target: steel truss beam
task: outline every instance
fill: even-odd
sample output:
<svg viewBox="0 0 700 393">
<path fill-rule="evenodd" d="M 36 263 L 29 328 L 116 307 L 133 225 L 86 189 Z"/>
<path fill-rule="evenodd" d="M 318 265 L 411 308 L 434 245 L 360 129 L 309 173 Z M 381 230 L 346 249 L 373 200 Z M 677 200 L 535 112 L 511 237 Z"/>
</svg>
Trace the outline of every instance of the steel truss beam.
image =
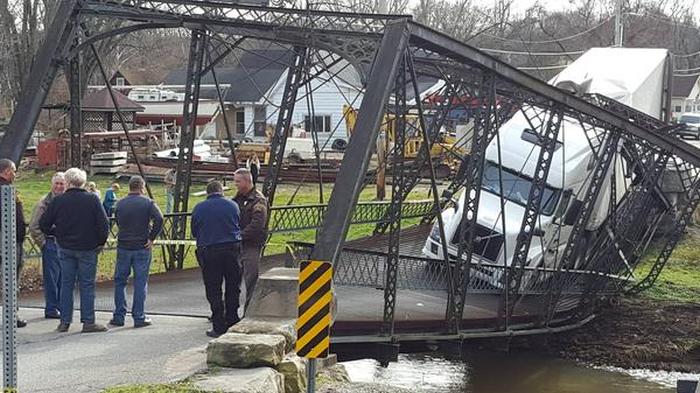
<svg viewBox="0 0 700 393">
<path fill-rule="evenodd" d="M 687 199 L 682 201 L 675 219 L 675 223 L 672 230 L 667 236 L 665 243 L 650 271 L 643 279 L 628 289 L 627 292 L 631 294 L 637 294 L 652 287 L 666 264 L 673 250 L 682 237 L 684 230 L 700 202 L 700 181 L 698 177 L 697 171 L 686 167 L 682 170 L 679 166 L 679 177 L 681 177 L 682 184 L 687 193 Z"/>
<path fill-rule="evenodd" d="M 392 191 L 403 201 L 407 198 L 408 194 L 413 190 L 420 180 L 422 172 L 428 163 L 431 150 L 439 135 L 439 131 L 444 123 L 451 108 L 452 108 L 451 101 L 454 96 L 453 89 L 449 84 L 441 101 L 431 120 L 430 125 L 427 130 L 421 128 L 419 132 L 427 132 L 429 144 L 422 143 L 418 153 L 416 157 L 410 165 L 404 167 L 403 180 L 398 188 Z M 389 225 L 388 222 L 379 222 L 375 227 L 374 234 L 385 233 Z M 386 214 L 388 218 L 400 208 L 396 205 L 392 204 Z M 394 193 L 391 198 L 394 199 Z M 424 121 L 420 114 L 420 118 Z M 396 185 L 396 181 L 392 182 Z"/>
<path fill-rule="evenodd" d="M 66 0 L 61 2 L 49 29 L 47 33 L 48 40 L 41 47 L 26 81 L 24 90 L 0 144 L 0 157 L 7 158 L 19 163 L 31 136 L 43 105 L 64 55 L 69 49 L 78 30 L 77 25 L 73 18 L 76 11 L 77 0 Z"/>
<path fill-rule="evenodd" d="M 563 289 L 565 278 L 562 270 L 573 268 L 581 250 L 580 243 L 584 233 L 586 224 L 590 219 L 598 196 L 605 180 L 605 175 L 608 171 L 618 149 L 620 134 L 619 132 L 609 132 L 605 137 L 604 142 L 598 147 L 596 165 L 592 172 L 592 176 L 584 197 L 580 205 L 579 211 L 576 217 L 555 274 L 553 284 L 550 290 L 549 300 L 545 305 L 547 322 L 550 320 L 556 308 L 556 303 L 561 295 Z"/>
<path fill-rule="evenodd" d="M 458 62 L 472 65 L 477 68 L 491 72 L 498 78 L 515 84 L 531 92 L 568 107 L 572 110 L 598 119 L 607 124 L 607 128 L 615 128 L 623 130 L 632 135 L 643 139 L 663 150 L 669 151 L 681 158 L 696 166 L 700 166 L 700 149 L 685 143 L 679 143 L 676 138 L 666 135 L 649 132 L 643 128 L 616 114 L 600 108 L 538 79 L 474 48 L 464 44 L 452 38 L 422 25 L 411 24 L 412 32 L 411 40 L 412 44 L 441 54 Z"/>
<path fill-rule="evenodd" d="M 82 136 L 83 126 L 81 106 L 81 92 L 82 94 L 81 84 L 80 53 L 70 59 L 67 69 L 67 79 L 69 87 L 70 101 L 70 158 L 72 167 L 82 168 Z"/>
<path fill-rule="evenodd" d="M 294 63 L 293 67 L 288 68 L 287 78 L 279 111 L 278 118 L 270 146 L 270 159 L 267 166 L 267 171 L 262 191 L 271 205 L 273 204 L 277 181 L 283 162 L 287 138 L 291 132 L 291 123 L 295 105 L 297 100 L 297 96 L 298 90 L 303 80 L 303 75 L 307 58 L 307 48 L 298 46 L 294 48 Z"/>
<path fill-rule="evenodd" d="M 194 141 L 196 137 L 196 127 L 202 70 L 206 46 L 206 33 L 201 30 L 193 30 L 191 38 L 189 57 L 186 79 L 186 86 L 183 110 L 183 122 L 180 134 L 178 158 L 176 169 L 176 181 L 174 193 L 174 213 L 187 212 L 191 177 L 191 172 L 193 157 Z M 176 266 L 181 269 L 184 261 L 184 245 L 170 246 L 171 258 L 169 264 L 170 269 Z M 186 231 L 186 219 L 179 218 L 173 221 L 172 234 L 172 239 L 184 239 Z"/>
<path fill-rule="evenodd" d="M 555 150 L 564 112 L 560 105 L 549 111 L 549 118 L 546 124 L 542 123 L 544 129 L 539 138 L 540 153 L 535 168 L 520 230 L 516 240 L 511 267 L 502 297 L 501 308 L 505 314 L 505 326 L 508 327 L 508 322 L 512 315 L 516 304 L 515 300 L 519 293 L 524 269 L 528 264 L 528 254 L 533 236 L 537 229 L 542 200 Z"/>
<path fill-rule="evenodd" d="M 317 240 L 312 255 L 314 260 L 336 261 L 345 239 L 350 222 L 352 211 L 346 207 L 356 205 L 361 190 L 364 184 L 364 176 L 366 172 L 373 144 L 376 140 L 384 111 L 391 89 L 388 82 L 395 79 L 399 63 L 403 57 L 408 43 L 409 33 L 407 20 L 403 19 L 388 24 L 371 73 L 369 83 L 361 104 L 354 132 L 349 142 L 329 203 L 327 212 L 324 217 L 322 229 L 317 233 Z"/>
<path fill-rule="evenodd" d="M 643 221 L 647 218 L 647 214 L 638 214 L 644 209 L 649 210 L 656 191 L 656 187 L 669 159 L 668 155 L 660 155 L 647 152 L 646 156 L 639 156 L 633 145 L 629 150 L 633 157 L 638 158 L 633 162 L 643 164 L 640 183 L 633 187 L 622 200 L 617 207 L 615 216 L 611 217 L 604 223 L 597 241 L 591 246 L 581 250 L 581 258 L 585 258 L 583 265 L 577 268 L 604 273 L 616 270 L 616 266 L 611 262 L 624 258 L 629 259 L 630 255 L 623 250 L 624 243 L 629 236 L 644 228 Z M 579 313 L 585 311 L 588 307 L 595 300 L 596 292 L 602 280 L 599 276 L 587 277 L 587 282 L 584 287 L 584 292 L 580 299 Z M 546 323 L 550 322 L 553 317 L 565 284 L 563 277 L 560 274 L 555 287 L 556 293 L 553 300 L 547 303 Z M 575 225 L 574 230 L 584 230 Z"/>
<path fill-rule="evenodd" d="M 454 271 L 453 284 L 455 295 L 448 307 L 448 322 L 450 331 L 454 333 L 459 331 L 465 305 L 467 288 L 469 282 L 474 239 L 482 179 L 486 148 L 491 140 L 496 134 L 500 125 L 497 121 L 498 113 L 495 90 L 495 80 L 493 75 L 486 73 L 483 77 L 482 84 L 476 96 L 480 101 L 475 117 L 470 157 L 467 161 L 466 170 L 464 174 L 465 200 L 461 214 L 460 229 L 460 239 Z"/>
<path fill-rule="evenodd" d="M 386 259 L 386 267 L 384 291 L 384 307 L 382 333 L 391 336 L 394 332 L 394 321 L 397 292 L 397 278 L 400 248 L 401 215 L 403 200 L 400 190 L 406 180 L 404 173 L 404 159 L 406 135 L 406 54 L 400 62 L 394 84 L 394 114 L 395 118 L 393 159 L 392 198 L 391 206 L 396 208 L 389 217 L 389 228 L 388 251 Z"/>
</svg>

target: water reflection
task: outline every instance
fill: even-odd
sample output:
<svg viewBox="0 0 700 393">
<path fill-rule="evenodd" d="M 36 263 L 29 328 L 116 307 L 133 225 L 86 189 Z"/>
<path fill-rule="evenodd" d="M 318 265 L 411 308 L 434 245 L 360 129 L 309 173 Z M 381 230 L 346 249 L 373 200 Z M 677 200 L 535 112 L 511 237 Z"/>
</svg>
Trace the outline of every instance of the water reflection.
<svg viewBox="0 0 700 393">
<path fill-rule="evenodd" d="M 473 353 L 464 361 L 434 354 L 412 354 L 399 356 L 399 361 L 384 369 L 375 360 L 359 360 L 344 363 L 352 380 L 356 382 L 370 382 L 381 383 L 420 392 L 465 393 L 648 393 L 675 392 L 673 386 L 675 382 L 671 375 L 664 381 L 668 386 L 642 379 L 624 373 L 586 367 L 567 361 L 527 355 L 492 353 Z"/>
</svg>

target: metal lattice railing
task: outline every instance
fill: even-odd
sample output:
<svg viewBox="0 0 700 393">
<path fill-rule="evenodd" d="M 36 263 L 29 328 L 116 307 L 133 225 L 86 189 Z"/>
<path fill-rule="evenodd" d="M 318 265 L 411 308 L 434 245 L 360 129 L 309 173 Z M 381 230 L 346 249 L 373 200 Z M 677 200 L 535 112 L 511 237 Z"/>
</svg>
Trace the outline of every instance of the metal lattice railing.
<svg viewBox="0 0 700 393">
<path fill-rule="evenodd" d="M 339 285 L 380 289 L 384 286 L 387 253 L 349 248 L 344 248 L 334 267 L 334 283 Z M 602 272 L 563 269 L 559 271 L 549 268 L 526 267 L 522 276 L 520 293 L 526 295 L 543 295 L 549 293 L 554 277 L 558 275 L 568 284 L 565 291 L 566 294 L 582 294 L 589 280 L 603 278 L 611 283 L 602 289 L 601 293 L 605 293 L 607 289 L 614 291 L 614 283 L 622 279 L 618 276 Z M 429 290 L 448 291 L 449 269 L 455 270 L 454 265 L 446 267 L 443 260 L 439 260 L 414 256 L 400 255 L 397 276 L 397 289 L 408 290 Z M 504 291 L 503 284 L 504 271 L 508 268 L 509 274 L 515 269 L 488 263 L 472 261 L 471 267 L 473 271 L 467 287 L 467 293 L 500 294 Z M 313 243 L 297 242 L 290 242 L 289 252 L 292 254 L 290 259 L 296 262 L 309 258 L 313 247 Z"/>
<path fill-rule="evenodd" d="M 320 228 L 327 205 L 317 204 L 315 205 L 283 206 L 273 206 L 270 210 L 269 233 L 286 233 Z M 382 222 L 386 220 L 385 213 L 389 208 L 389 202 L 362 202 L 357 204 L 352 219 L 352 224 L 362 224 Z M 172 227 L 176 220 L 184 220 L 183 225 L 188 226 L 191 213 L 173 213 L 164 215 L 163 229 L 155 245 L 179 244 L 192 245 L 195 239 L 186 231 L 183 239 L 172 239 Z M 402 208 L 402 218 L 419 218 L 431 211 L 433 204 L 432 200 L 405 201 Z M 28 236 L 23 245 L 25 259 L 41 258 L 41 248 Z M 111 223 L 110 232 L 105 250 L 116 249 L 116 243 L 118 228 L 117 223 Z"/>
</svg>

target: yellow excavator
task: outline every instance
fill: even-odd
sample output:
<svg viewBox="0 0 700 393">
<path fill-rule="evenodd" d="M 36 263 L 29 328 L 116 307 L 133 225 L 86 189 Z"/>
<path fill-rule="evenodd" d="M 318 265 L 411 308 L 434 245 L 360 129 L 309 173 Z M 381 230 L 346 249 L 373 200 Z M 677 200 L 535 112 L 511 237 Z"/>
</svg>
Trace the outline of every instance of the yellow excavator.
<svg viewBox="0 0 700 393">
<path fill-rule="evenodd" d="M 448 177 L 459 165 L 459 157 L 463 156 L 465 152 L 463 148 L 457 146 L 455 137 L 448 134 L 438 135 L 438 138 L 432 147 L 430 153 L 436 172 L 436 177 L 441 178 Z M 404 151 L 404 157 L 408 160 L 412 160 L 416 158 L 423 142 L 418 116 L 414 115 L 406 115 L 406 122 L 408 123 Z M 395 116 L 392 114 L 385 114 L 379 132 L 385 136 L 384 140 L 386 141 L 385 151 L 389 151 L 389 145 L 394 143 L 395 137 Z M 349 106 L 343 105 L 343 113 L 346 121 L 346 125 L 348 136 L 351 136 L 357 119 L 357 110 Z"/>
</svg>

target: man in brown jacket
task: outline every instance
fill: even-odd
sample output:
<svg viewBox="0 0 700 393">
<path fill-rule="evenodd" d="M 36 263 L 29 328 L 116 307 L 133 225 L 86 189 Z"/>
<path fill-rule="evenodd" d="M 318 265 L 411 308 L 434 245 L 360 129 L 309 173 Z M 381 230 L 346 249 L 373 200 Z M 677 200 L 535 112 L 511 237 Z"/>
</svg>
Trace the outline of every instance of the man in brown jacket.
<svg viewBox="0 0 700 393">
<path fill-rule="evenodd" d="M 262 248 L 267 238 L 267 201 L 264 195 L 254 187 L 251 171 L 245 168 L 240 168 L 234 174 L 234 181 L 237 191 L 234 201 L 238 204 L 240 211 L 240 224 L 243 248 L 239 257 L 244 270 L 243 274 L 246 291 L 246 308 L 252 296 L 259 273 L 259 264 Z"/>
<path fill-rule="evenodd" d="M 51 191 L 41 198 L 34 210 L 29 226 L 29 234 L 36 244 L 41 249 L 42 255 L 42 266 L 43 286 L 45 302 L 45 318 L 60 319 L 59 303 L 60 299 L 61 268 L 60 263 L 55 235 L 51 233 L 47 235 L 41 231 L 39 223 L 41 218 L 46 211 L 50 203 L 55 197 L 64 193 L 66 184 L 63 172 L 58 172 L 52 177 L 51 184 Z"/>
</svg>

